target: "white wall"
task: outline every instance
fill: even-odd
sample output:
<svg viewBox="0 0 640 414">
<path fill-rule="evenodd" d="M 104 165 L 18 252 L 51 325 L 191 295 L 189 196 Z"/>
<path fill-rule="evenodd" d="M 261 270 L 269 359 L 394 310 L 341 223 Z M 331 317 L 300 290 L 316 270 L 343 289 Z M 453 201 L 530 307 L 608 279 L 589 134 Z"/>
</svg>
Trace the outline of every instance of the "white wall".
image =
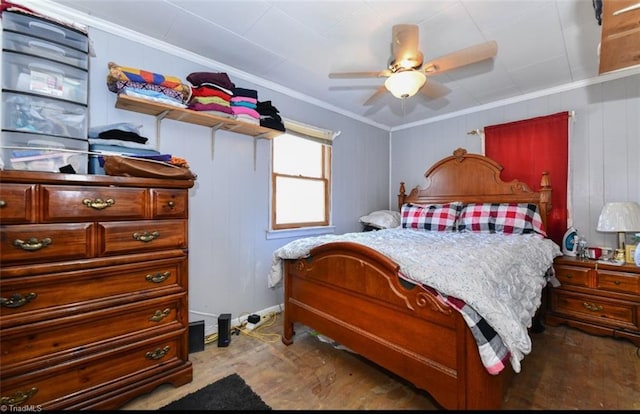
<svg viewBox="0 0 640 414">
<path fill-rule="evenodd" d="M 271 100 L 284 117 L 343 132 L 335 141 L 333 155 L 333 222 L 337 233 L 361 230 L 357 218 L 376 209 L 395 208 L 399 182 L 404 180 L 408 189 L 423 182 L 422 177 L 427 168 L 459 146 L 473 152 L 481 152 L 479 136 L 467 135 L 467 131 L 489 125 L 529 118 L 567 110 L 573 111 L 571 150 L 574 225 L 594 244 L 615 245 L 615 236 L 596 233 L 595 226 L 600 209 L 606 201 L 627 200 L 640 201 L 640 75 L 561 93 L 393 132 L 390 139 L 388 132 L 280 93 L 239 79 L 230 73 L 231 80 L 241 87 L 258 89 L 260 101 Z M 205 320 L 207 334 L 215 329 L 217 314 L 232 313 L 233 318 L 275 306 L 282 302 L 282 289 L 268 289 L 267 278 L 273 251 L 292 239 L 266 239 L 269 217 L 269 184 L 270 142 L 265 140 L 254 142 L 253 138 L 225 131 L 217 131 L 213 157 L 211 132 L 208 128 L 165 119 L 161 124 L 159 150 L 186 158 L 199 178 L 190 193 L 189 255 L 190 277 L 190 320 Z M 119 122 L 130 122 L 143 125 L 142 133 L 156 143 L 156 121 L 154 117 L 114 108 L 116 95 L 106 88 L 107 62 L 112 62 L 185 78 L 190 73 L 196 71 L 219 72 L 214 63 L 203 63 L 204 59 L 192 59 L 158 44 L 146 44 L 90 27 L 90 35 L 96 55 L 90 61 L 90 126 Z"/>
<path fill-rule="evenodd" d="M 254 166 L 254 141 L 252 137 L 224 131 L 216 132 L 213 158 L 212 151 L 211 129 L 205 127 L 171 120 L 162 120 L 160 130 L 159 150 L 164 153 L 170 153 L 187 159 L 198 178 L 190 194 L 189 249 L 190 287 L 189 292 L 190 320 L 205 320 L 205 332 L 214 332 L 218 313 L 231 313 L 233 318 L 279 305 L 283 298 L 282 288 L 272 289 L 267 288 L 267 275 L 271 265 L 273 251 L 292 239 L 267 240 L 266 233 L 269 223 L 270 141 L 261 139 L 256 141 Z M 317 107 L 274 91 L 244 81 L 228 74 L 236 86 L 258 90 L 259 101 L 271 101 L 283 117 L 342 132 L 333 143 L 333 222 L 337 233 L 360 230 L 359 217 L 371 211 L 386 208 L 389 189 L 389 139 L 388 132 Z M 114 108 L 116 95 L 108 90 L 106 85 L 107 63 L 111 61 L 123 65 L 180 77 L 185 83 L 188 73 L 199 71 L 220 72 L 214 67 L 208 67 L 137 42 L 95 29 L 89 29 L 96 53 L 90 63 L 90 126 L 122 122 L 130 122 L 142 125 L 142 135 L 147 136 L 152 144 L 156 143 L 156 117 Z"/>
<path fill-rule="evenodd" d="M 612 201 L 640 201 L 640 74 L 629 77 L 589 86 L 424 125 L 392 132 L 391 178 L 392 188 L 389 201 L 391 206 L 395 206 L 399 181 L 405 181 L 407 190 L 424 183 L 423 175 L 433 163 L 446 156 L 452 155 L 453 150 L 462 147 L 473 153 L 481 153 L 480 135 L 468 135 L 467 132 L 487 126 L 536 117 L 564 111 L 574 111 L 575 115 L 570 120 L 570 184 L 573 189 L 572 206 L 573 224 L 591 245 L 617 246 L 616 235 L 596 232 L 598 216 L 604 203 Z"/>
</svg>

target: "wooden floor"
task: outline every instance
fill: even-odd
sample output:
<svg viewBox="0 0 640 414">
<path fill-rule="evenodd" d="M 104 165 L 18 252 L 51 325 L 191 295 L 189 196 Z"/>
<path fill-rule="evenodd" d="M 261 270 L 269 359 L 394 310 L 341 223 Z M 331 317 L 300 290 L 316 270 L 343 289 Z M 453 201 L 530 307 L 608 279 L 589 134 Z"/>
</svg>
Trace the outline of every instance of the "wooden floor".
<svg viewBox="0 0 640 414">
<path fill-rule="evenodd" d="M 275 410 L 326 410 L 333 409 L 354 410 L 399 409 L 432 410 L 439 408 L 428 395 L 397 377 L 353 354 L 321 341 L 305 327 L 297 326 L 293 344 L 287 347 L 278 338 L 282 330 L 281 316 L 272 325 L 261 327 L 257 330 L 265 335 L 259 338 L 233 335 L 229 346 L 220 348 L 214 343 L 206 345 L 204 351 L 189 354 L 194 368 L 194 379 L 190 384 L 177 388 L 167 384 L 159 387 L 151 393 L 141 396 L 124 406 L 124 410 L 154 410 L 232 373 L 238 373 L 265 402 Z M 572 410 L 640 410 L 640 350 L 629 341 L 593 336 L 572 328 L 547 326 L 543 333 L 532 334 L 533 350 L 523 361 L 521 373 L 516 374 L 505 398 L 503 408 L 511 410 L 545 409 Z"/>
</svg>

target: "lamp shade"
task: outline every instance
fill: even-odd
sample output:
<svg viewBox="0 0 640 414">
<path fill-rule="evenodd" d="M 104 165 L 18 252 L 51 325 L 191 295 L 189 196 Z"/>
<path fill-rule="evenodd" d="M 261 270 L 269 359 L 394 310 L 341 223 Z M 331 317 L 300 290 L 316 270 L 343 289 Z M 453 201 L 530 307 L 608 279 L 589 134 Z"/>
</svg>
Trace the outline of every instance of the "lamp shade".
<svg viewBox="0 0 640 414">
<path fill-rule="evenodd" d="M 402 99 L 415 95 L 424 84 L 426 80 L 426 76 L 420 71 L 409 70 L 405 71 L 397 72 L 391 75 L 385 82 L 385 87 L 396 97 Z"/>
<path fill-rule="evenodd" d="M 597 227 L 597 231 L 606 232 L 633 232 L 640 231 L 640 204 L 633 202 L 613 202 L 605 204 L 599 217 Z"/>
</svg>

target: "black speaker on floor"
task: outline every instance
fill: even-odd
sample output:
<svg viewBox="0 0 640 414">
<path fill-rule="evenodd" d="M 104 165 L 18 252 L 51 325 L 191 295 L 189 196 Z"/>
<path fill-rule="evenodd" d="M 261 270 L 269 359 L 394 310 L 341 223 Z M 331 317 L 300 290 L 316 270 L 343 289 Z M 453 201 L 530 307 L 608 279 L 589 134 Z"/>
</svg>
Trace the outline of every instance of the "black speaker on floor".
<svg viewBox="0 0 640 414">
<path fill-rule="evenodd" d="M 218 347 L 224 347 L 228 346 L 230 342 L 231 314 L 227 313 L 224 314 L 220 314 L 218 318 Z"/>
<path fill-rule="evenodd" d="M 204 350 L 204 321 L 189 322 L 189 353 L 199 352 Z"/>
</svg>

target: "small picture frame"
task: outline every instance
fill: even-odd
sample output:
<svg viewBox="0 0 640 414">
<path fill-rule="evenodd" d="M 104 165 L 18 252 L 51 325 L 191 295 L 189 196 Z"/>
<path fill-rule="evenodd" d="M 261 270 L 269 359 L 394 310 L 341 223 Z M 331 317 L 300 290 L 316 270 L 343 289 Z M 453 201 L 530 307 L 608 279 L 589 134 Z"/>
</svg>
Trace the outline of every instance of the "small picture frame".
<svg viewBox="0 0 640 414">
<path fill-rule="evenodd" d="M 635 262 L 634 258 L 636 249 L 638 246 L 637 244 L 627 244 L 625 247 L 625 261 L 628 263 L 635 263 Z"/>
</svg>

